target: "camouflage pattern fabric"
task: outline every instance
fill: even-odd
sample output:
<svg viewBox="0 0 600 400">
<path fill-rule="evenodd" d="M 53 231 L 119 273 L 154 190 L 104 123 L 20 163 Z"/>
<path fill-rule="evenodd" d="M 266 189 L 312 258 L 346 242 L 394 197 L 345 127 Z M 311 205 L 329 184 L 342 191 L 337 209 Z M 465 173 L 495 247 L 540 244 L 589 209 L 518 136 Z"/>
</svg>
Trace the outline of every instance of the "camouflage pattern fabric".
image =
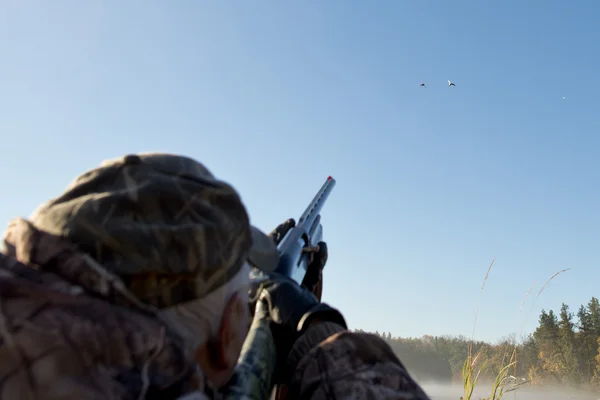
<svg viewBox="0 0 600 400">
<path fill-rule="evenodd" d="M 321 323 L 311 327 L 295 344 L 288 362 L 293 363 L 294 373 L 288 385 L 287 400 L 305 399 L 318 400 L 340 399 L 351 400 L 377 399 L 382 400 L 430 400 L 422 388 L 415 382 L 395 355 L 389 345 L 376 335 L 346 331 L 332 323 Z"/>
<path fill-rule="evenodd" d="M 72 400 L 87 399 L 171 399 L 195 389 L 198 378 L 193 364 L 186 359 L 182 340 L 147 309 L 137 307 L 138 300 L 130 293 L 119 287 L 117 277 L 97 269 L 97 264 L 89 264 L 90 257 L 76 251 L 71 244 L 54 236 L 38 231 L 25 221 L 15 220 L 5 238 L 8 255 L 0 253 L 0 399 Z M 26 264 L 17 260 L 28 260 Z"/>
<path fill-rule="evenodd" d="M 276 252 L 273 242 L 258 230 L 250 226 L 247 212 L 237 192 L 228 184 L 215 178 L 209 170 L 195 160 L 181 156 L 159 153 L 149 153 L 122 157 L 108 161 L 76 178 L 62 195 L 39 207 L 29 220 L 37 229 L 69 240 L 104 268 L 120 277 L 128 288 L 144 303 L 160 308 L 200 298 L 226 282 L 241 268 L 242 264 L 251 254 L 251 244 L 271 247 L 259 254 Z M 259 268 L 267 268 L 268 257 L 263 257 Z"/>
</svg>

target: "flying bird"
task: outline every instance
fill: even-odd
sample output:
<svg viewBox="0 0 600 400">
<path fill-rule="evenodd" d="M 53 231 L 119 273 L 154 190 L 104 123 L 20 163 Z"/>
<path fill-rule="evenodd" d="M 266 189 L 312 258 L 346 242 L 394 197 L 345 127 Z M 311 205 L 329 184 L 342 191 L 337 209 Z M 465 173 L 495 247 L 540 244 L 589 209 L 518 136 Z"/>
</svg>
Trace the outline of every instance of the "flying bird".
<svg viewBox="0 0 600 400">
<path fill-rule="evenodd" d="M 426 89 L 426 85 L 423 83 L 420 84 L 421 87 L 425 87 Z"/>
<path fill-rule="evenodd" d="M 449 80 L 448 81 L 448 85 L 451 86 L 456 86 L 454 83 Z"/>
</svg>

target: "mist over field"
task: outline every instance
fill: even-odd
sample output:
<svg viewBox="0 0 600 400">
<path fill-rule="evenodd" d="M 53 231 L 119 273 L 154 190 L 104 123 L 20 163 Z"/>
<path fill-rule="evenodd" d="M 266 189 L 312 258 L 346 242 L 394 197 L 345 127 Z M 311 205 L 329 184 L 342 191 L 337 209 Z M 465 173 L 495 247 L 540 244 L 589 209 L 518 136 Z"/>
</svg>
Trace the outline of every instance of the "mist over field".
<svg viewBox="0 0 600 400">
<path fill-rule="evenodd" d="M 513 392 L 506 393 L 502 398 L 506 400 L 596 400 L 600 399 L 600 393 L 594 394 L 587 392 L 566 389 L 562 387 L 535 388 L 531 387 L 523 387 Z M 438 383 L 432 382 L 420 382 L 421 385 L 432 400 L 459 400 L 461 396 L 465 395 L 461 384 Z M 471 400 L 477 400 L 490 396 L 490 392 L 491 384 L 482 384 L 477 386 Z"/>
</svg>

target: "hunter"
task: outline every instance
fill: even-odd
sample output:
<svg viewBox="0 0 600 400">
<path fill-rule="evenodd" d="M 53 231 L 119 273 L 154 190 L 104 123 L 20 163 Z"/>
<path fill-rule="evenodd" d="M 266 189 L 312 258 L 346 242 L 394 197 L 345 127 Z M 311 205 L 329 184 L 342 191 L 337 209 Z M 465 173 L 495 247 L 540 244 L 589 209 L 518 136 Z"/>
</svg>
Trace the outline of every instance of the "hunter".
<svg viewBox="0 0 600 400">
<path fill-rule="evenodd" d="M 287 385 L 287 399 L 429 399 L 385 342 L 374 335 L 350 332 L 340 312 L 319 301 L 312 292 L 288 279 L 274 275 L 261 286 L 257 299 L 249 299 L 249 271 L 253 266 L 271 274 L 276 264 L 276 236 L 289 224 L 288 220 L 268 236 L 252 226 L 241 198 L 232 186 L 215 178 L 207 168 L 189 157 L 160 153 L 146 153 L 109 160 L 77 177 L 61 195 L 41 205 L 28 219 L 18 218 L 11 221 L 4 235 L 0 263 L 0 400 L 34 399 L 47 400 L 96 399 L 113 400 L 198 398 L 215 399 L 227 394 L 227 384 L 232 378 L 249 327 L 251 305 L 261 301 L 270 316 L 277 351 L 279 379 Z M 325 243 L 314 261 L 322 271 L 328 257 Z"/>
</svg>

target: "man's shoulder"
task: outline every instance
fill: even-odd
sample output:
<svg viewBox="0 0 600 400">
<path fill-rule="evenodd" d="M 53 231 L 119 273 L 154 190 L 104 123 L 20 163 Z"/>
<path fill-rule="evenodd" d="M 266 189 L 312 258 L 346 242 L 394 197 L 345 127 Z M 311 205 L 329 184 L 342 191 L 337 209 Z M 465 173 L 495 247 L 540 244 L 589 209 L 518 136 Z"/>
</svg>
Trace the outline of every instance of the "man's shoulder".
<svg viewBox="0 0 600 400">
<path fill-rule="evenodd" d="M 349 368 L 347 369 L 361 368 L 365 365 L 385 364 L 394 370 L 400 370 L 405 371 L 404 366 L 387 343 L 379 337 L 373 334 L 362 332 L 354 332 L 345 330 L 332 335 L 320 343 L 316 349 L 312 349 L 322 357 L 333 361 L 330 365 L 334 365 L 338 368 Z"/>
<path fill-rule="evenodd" d="M 141 373 L 147 363 L 152 363 L 151 371 L 147 377 L 150 390 L 175 389 L 186 386 L 186 376 L 192 373 L 193 364 L 186 358 L 180 338 L 175 335 L 157 318 L 126 307 L 116 305 L 96 296 L 90 295 L 77 286 L 50 272 L 38 270 L 35 265 L 25 265 L 13 257 L 0 253 L 0 298 L 6 331 L 13 343 L 0 343 L 0 353 L 9 354 L 7 346 L 17 347 L 25 358 L 35 357 L 36 362 L 25 366 L 38 386 L 30 388 L 44 399 L 44 392 L 83 393 L 85 398 L 121 398 L 129 396 L 137 397 L 143 385 Z M 24 380 L 25 374 L 11 376 L 0 373 L 0 394 L 16 391 L 20 387 L 26 388 L 32 382 Z M 20 360 L 7 358 L 2 360 L 9 368 L 12 363 L 16 369 Z M 90 384 L 77 385 L 79 377 Z M 35 366 L 46 364 L 53 368 L 41 368 Z"/>
<path fill-rule="evenodd" d="M 322 341 L 307 354 L 298 365 L 291 387 L 298 393 L 312 393 L 311 399 L 316 400 L 332 398 L 333 394 L 339 398 L 357 399 L 362 398 L 379 398 L 383 399 L 398 398 L 418 400 L 425 400 L 429 399 L 420 386 L 415 382 L 391 348 L 384 340 L 373 334 L 343 330 Z"/>
</svg>

